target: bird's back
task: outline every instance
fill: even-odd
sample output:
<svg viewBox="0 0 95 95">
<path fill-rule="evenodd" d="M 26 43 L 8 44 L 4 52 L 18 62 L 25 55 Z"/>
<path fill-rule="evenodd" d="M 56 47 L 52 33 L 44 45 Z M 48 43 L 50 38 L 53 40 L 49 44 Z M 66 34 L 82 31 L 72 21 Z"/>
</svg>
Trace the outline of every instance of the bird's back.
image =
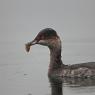
<svg viewBox="0 0 95 95">
<path fill-rule="evenodd" d="M 82 68 L 83 67 L 91 69 L 95 69 L 95 62 L 86 62 L 88 63 L 83 63 L 70 65 L 70 68 L 73 69 Z"/>
<path fill-rule="evenodd" d="M 63 76 L 68 77 L 83 77 L 81 78 L 86 77 L 95 77 L 95 62 L 90 62 L 86 63 L 82 63 L 80 64 L 68 65 L 69 66 L 66 65 L 63 70 Z"/>
</svg>

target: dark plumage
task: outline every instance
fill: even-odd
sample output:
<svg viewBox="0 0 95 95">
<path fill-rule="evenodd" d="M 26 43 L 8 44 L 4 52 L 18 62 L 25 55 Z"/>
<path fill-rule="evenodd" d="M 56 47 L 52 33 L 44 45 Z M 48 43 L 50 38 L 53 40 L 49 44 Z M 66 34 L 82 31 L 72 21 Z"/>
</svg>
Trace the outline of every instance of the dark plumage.
<svg viewBox="0 0 95 95">
<path fill-rule="evenodd" d="M 61 58 L 61 42 L 60 38 L 57 34 L 56 31 L 50 28 L 46 28 L 46 29 L 41 30 L 38 34 L 33 41 L 27 43 L 26 46 L 26 51 L 29 52 L 30 48 L 30 46 L 37 44 L 43 45 L 48 47 L 50 50 L 50 63 L 48 73 L 49 76 L 55 76 L 70 77 L 94 77 L 95 75 L 95 62 L 81 63 L 82 64 L 67 65 L 63 64 Z"/>
</svg>

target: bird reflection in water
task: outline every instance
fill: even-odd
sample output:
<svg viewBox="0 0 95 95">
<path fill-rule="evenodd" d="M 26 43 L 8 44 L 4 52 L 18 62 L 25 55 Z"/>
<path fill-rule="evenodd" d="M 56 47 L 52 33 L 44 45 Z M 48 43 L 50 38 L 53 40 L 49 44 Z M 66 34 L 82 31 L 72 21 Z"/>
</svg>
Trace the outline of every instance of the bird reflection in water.
<svg viewBox="0 0 95 95">
<path fill-rule="evenodd" d="M 61 79 L 57 78 L 49 77 L 49 80 L 51 88 L 51 95 L 63 95 L 63 89 L 62 91 L 63 85 L 63 83 Z"/>
<path fill-rule="evenodd" d="M 68 86 L 69 87 L 82 87 L 95 86 L 95 79 L 93 78 L 65 78 L 63 79 L 59 77 L 55 78 L 53 77 L 49 77 L 49 79 L 51 90 L 51 95 L 63 95 L 64 94 L 64 90 L 63 92 L 64 87 Z"/>
<path fill-rule="evenodd" d="M 73 86 L 74 88 L 74 86 L 77 87 L 75 86 L 80 87 L 91 86 L 95 86 L 95 78 L 64 78 L 64 85 L 67 85 L 71 87 Z"/>
</svg>

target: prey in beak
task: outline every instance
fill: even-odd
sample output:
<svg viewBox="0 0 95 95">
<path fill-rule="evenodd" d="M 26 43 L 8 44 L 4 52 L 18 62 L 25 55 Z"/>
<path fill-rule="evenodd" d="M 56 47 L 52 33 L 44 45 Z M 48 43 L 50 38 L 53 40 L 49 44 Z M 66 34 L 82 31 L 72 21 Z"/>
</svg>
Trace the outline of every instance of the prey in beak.
<svg viewBox="0 0 95 95">
<path fill-rule="evenodd" d="M 29 52 L 30 51 L 30 47 L 33 45 L 37 44 L 37 41 L 35 40 L 32 41 L 27 43 L 26 42 L 25 47 L 26 51 Z"/>
</svg>

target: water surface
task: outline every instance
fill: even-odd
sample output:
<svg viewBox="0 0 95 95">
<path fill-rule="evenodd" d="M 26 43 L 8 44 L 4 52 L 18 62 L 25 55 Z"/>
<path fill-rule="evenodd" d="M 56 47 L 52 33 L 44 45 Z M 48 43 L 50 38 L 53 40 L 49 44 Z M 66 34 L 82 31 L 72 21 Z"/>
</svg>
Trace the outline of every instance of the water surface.
<svg viewBox="0 0 95 95">
<path fill-rule="evenodd" d="M 3 41 L 5 42 L 1 42 L 0 47 L 0 87 L 0 95 L 53 95 L 52 92 L 52 87 L 51 83 L 48 78 L 47 74 L 49 62 L 49 51 L 46 47 L 38 46 L 38 45 L 31 48 L 31 50 L 29 54 L 26 53 L 24 49 L 24 43 L 20 42 L 11 42 Z M 63 62 L 66 64 L 73 64 L 82 62 L 95 61 L 95 52 L 91 52 L 95 50 L 95 44 L 87 43 L 85 45 L 82 43 L 76 44 L 78 43 L 64 43 L 64 45 L 62 55 Z M 81 80 L 74 81 L 76 80 L 70 81 L 68 79 L 68 83 L 62 83 L 61 87 L 59 91 L 60 95 L 63 93 L 63 95 L 95 95 L 95 85 L 94 87 L 95 81 L 87 80 L 83 80 L 79 81 Z M 56 86 L 59 87 L 60 83 L 52 86 L 56 88 Z M 62 92 L 61 94 L 61 90 L 62 88 Z M 83 49 L 80 49 L 81 48 Z"/>
</svg>

